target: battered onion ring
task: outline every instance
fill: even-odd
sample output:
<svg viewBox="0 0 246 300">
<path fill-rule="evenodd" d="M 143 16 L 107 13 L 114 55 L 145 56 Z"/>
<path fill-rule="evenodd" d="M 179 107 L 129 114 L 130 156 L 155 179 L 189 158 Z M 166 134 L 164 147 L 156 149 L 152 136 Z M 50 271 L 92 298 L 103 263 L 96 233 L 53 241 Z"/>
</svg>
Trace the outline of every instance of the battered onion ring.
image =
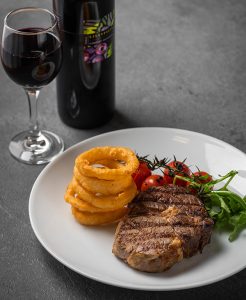
<svg viewBox="0 0 246 300">
<path fill-rule="evenodd" d="M 67 202 L 71 204 L 74 207 L 80 210 L 80 211 L 87 212 L 95 213 L 96 212 L 110 212 L 114 209 L 103 208 L 99 208 L 94 206 L 83 200 L 76 194 L 74 192 L 71 186 L 71 184 L 69 184 L 69 185 L 66 192 L 64 197 L 66 201 Z"/>
<path fill-rule="evenodd" d="M 105 160 L 100 160 L 95 162 L 94 164 L 102 165 L 102 166 L 112 169 L 117 169 L 122 167 L 123 165 L 124 167 L 124 163 L 116 160 L 104 159 Z"/>
<path fill-rule="evenodd" d="M 98 208 L 111 210 L 109 209 L 118 209 L 124 206 L 133 200 L 137 193 L 137 188 L 134 182 L 132 181 L 131 185 L 124 191 L 120 193 L 115 195 L 105 196 L 97 196 L 96 194 L 89 191 L 84 188 L 78 184 L 74 178 L 73 178 L 70 184 L 71 189 L 73 190 L 74 194 L 78 194 L 78 197 L 81 199 Z"/>
<path fill-rule="evenodd" d="M 128 209 L 124 207 L 120 209 L 112 211 L 109 213 L 105 212 L 97 213 L 83 212 L 79 210 L 72 206 L 72 212 L 76 220 L 80 223 L 84 225 L 99 225 L 111 223 L 119 220 L 120 219 L 127 213 Z"/>
<path fill-rule="evenodd" d="M 81 186 L 85 188 L 87 190 L 94 193 L 99 193 L 104 195 L 108 195 L 117 194 L 122 192 L 128 187 L 132 184 L 132 179 L 131 175 L 122 176 L 120 179 L 116 180 L 101 180 L 97 178 L 89 177 L 82 175 L 78 170 L 76 166 L 74 168 L 74 176 Z"/>
<path fill-rule="evenodd" d="M 84 175 L 91 177 L 95 177 L 101 179 L 110 180 L 114 180 L 125 175 L 129 175 L 133 173 L 137 168 L 139 166 L 139 162 L 135 154 L 131 149 L 123 147 L 114 147 L 106 146 L 104 147 L 96 147 L 89 150 L 79 155 L 75 160 L 75 164 L 79 171 Z M 115 160 L 119 161 L 123 161 L 125 163 L 122 167 L 114 169 L 102 168 L 96 168 L 92 166 L 97 161 L 104 160 L 106 159 Z"/>
</svg>

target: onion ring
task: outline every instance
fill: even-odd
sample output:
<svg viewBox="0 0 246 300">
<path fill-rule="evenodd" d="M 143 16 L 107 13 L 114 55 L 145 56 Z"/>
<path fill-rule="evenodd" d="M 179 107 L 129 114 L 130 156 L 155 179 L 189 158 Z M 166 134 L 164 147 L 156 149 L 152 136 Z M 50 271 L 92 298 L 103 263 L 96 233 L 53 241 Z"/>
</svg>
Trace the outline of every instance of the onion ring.
<svg viewBox="0 0 246 300">
<path fill-rule="evenodd" d="M 85 201 L 80 198 L 79 197 L 73 190 L 71 186 L 71 184 L 69 184 L 69 185 L 66 192 L 64 197 L 66 201 L 67 202 L 71 204 L 74 207 L 81 211 L 86 212 L 94 213 L 99 212 L 110 212 L 114 209 L 102 208 L 100 208 L 96 207 Z"/>
<path fill-rule="evenodd" d="M 94 164 L 103 165 L 101 166 L 106 167 L 110 169 L 117 169 L 122 167 L 123 165 L 124 167 L 124 163 L 120 161 L 116 160 L 106 159 L 102 160 L 100 160 L 95 162 Z"/>
<path fill-rule="evenodd" d="M 105 212 L 97 213 L 83 212 L 79 210 L 72 206 L 72 213 L 77 221 L 80 223 L 84 225 L 101 225 L 111 223 L 116 221 L 123 217 L 127 212 L 129 210 L 125 207 L 124 207 L 120 209 L 112 211 L 109 213 Z"/>
<path fill-rule="evenodd" d="M 104 147 L 96 147 L 89 150 L 79 155 L 75 160 L 75 164 L 79 171 L 84 175 L 91 177 L 95 177 L 101 179 L 110 180 L 114 180 L 125 175 L 129 175 L 133 173 L 137 168 L 139 166 L 139 162 L 135 154 L 131 149 L 123 147 L 114 147 L 106 146 Z M 124 162 L 120 168 L 111 169 L 105 168 L 97 168 L 92 165 L 97 161 L 104 160 L 106 159 L 115 160 Z"/>
<path fill-rule="evenodd" d="M 96 207 L 102 209 L 112 210 L 113 209 L 118 209 L 126 205 L 133 200 L 137 193 L 137 188 L 134 182 L 132 181 L 131 185 L 124 191 L 120 193 L 115 195 L 105 196 L 101 195 L 99 196 L 95 193 L 93 193 L 87 190 L 78 184 L 78 182 L 73 178 L 70 184 L 70 186 L 74 194 L 78 194 L 78 197 L 83 200 Z"/>
<path fill-rule="evenodd" d="M 132 184 L 132 179 L 131 175 L 122 176 L 120 179 L 116 180 L 101 180 L 97 178 L 89 177 L 82 175 L 79 171 L 75 165 L 74 170 L 74 176 L 79 184 L 87 190 L 94 193 L 99 193 L 105 195 L 110 195 L 120 193 L 122 192 L 128 187 Z"/>
</svg>

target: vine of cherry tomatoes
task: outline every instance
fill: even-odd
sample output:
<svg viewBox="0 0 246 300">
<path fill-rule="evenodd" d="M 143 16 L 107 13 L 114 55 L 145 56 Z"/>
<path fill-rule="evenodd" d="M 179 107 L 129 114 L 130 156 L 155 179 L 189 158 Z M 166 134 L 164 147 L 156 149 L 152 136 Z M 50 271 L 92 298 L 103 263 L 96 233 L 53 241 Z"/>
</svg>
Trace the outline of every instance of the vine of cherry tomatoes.
<svg viewBox="0 0 246 300">
<path fill-rule="evenodd" d="M 140 163 L 138 168 L 134 174 L 132 175 L 133 179 L 136 184 L 139 191 L 145 191 L 151 187 L 162 186 L 168 184 L 174 184 L 180 186 L 187 187 L 193 193 L 197 192 L 195 191 L 191 183 L 181 179 L 180 177 L 192 178 L 194 182 L 203 184 L 212 181 L 212 176 L 204 171 L 198 171 L 193 173 L 190 169 L 185 163 L 185 161 L 179 161 L 174 158 L 174 160 L 168 163 L 166 159 L 160 161 L 155 157 L 154 163 L 148 160 L 144 157 L 142 161 L 140 157 L 139 159 Z M 160 169 L 163 175 L 158 175 L 153 173 L 155 169 Z M 178 176 L 179 178 L 175 178 Z"/>
</svg>

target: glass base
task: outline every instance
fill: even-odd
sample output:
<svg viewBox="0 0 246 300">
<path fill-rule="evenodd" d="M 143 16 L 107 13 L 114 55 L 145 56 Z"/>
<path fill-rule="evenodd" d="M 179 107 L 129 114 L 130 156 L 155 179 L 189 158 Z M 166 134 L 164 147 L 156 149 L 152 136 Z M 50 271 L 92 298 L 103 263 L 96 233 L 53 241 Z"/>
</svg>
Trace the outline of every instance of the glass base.
<svg viewBox="0 0 246 300">
<path fill-rule="evenodd" d="M 9 145 L 9 150 L 12 156 L 19 161 L 27 164 L 36 165 L 48 163 L 64 150 L 64 142 L 60 137 L 53 133 L 48 131 L 43 130 L 35 134 L 33 132 L 27 131 L 22 132 L 13 137 Z"/>
</svg>

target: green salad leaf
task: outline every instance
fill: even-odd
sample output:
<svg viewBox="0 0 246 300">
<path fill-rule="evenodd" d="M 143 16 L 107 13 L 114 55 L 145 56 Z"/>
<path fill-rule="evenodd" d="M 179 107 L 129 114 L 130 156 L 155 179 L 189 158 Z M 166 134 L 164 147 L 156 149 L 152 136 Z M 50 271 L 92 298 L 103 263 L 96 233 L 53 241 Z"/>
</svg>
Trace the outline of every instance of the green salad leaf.
<svg viewBox="0 0 246 300">
<path fill-rule="evenodd" d="M 220 229 L 229 230 L 229 241 L 234 241 L 238 236 L 242 230 L 246 228 L 246 196 L 242 197 L 228 189 L 229 184 L 234 177 L 239 173 L 233 170 L 225 175 L 211 181 L 207 183 L 197 183 L 194 179 L 180 176 L 175 176 L 179 179 L 189 182 L 189 186 L 194 190 L 195 189 L 200 197 L 204 202 L 206 208 L 210 216 L 215 222 L 215 227 Z M 219 183 L 223 182 L 224 184 L 221 188 L 217 189 L 214 187 Z"/>
</svg>

